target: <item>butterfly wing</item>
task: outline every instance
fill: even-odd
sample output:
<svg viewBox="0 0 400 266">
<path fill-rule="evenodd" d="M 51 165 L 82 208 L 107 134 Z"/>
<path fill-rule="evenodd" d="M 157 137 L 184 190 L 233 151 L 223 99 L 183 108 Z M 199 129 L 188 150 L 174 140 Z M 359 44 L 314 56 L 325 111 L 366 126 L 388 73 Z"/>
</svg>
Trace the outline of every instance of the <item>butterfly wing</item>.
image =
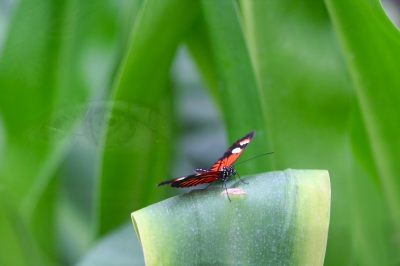
<svg viewBox="0 0 400 266">
<path fill-rule="evenodd" d="M 196 173 L 209 172 L 210 170 L 206 168 L 195 168 L 193 169 L 194 173 Z"/>
<path fill-rule="evenodd" d="M 223 167 L 227 167 L 233 164 L 243 151 L 247 145 L 248 145 L 255 133 L 255 131 L 253 130 L 245 136 L 234 143 L 224 154 L 221 158 L 216 161 L 209 171 L 212 172 L 219 171 Z"/>
<path fill-rule="evenodd" d="M 234 143 L 224 154 L 220 159 L 219 158 L 210 169 L 200 168 L 195 168 L 194 170 L 195 174 L 187 176 L 177 178 L 161 182 L 156 186 L 163 186 L 161 185 L 171 184 L 171 187 L 189 187 L 194 186 L 205 183 L 210 183 L 215 181 L 221 178 L 224 173 L 221 169 L 223 167 L 227 167 L 233 164 L 240 155 L 251 140 L 255 133 L 255 131 L 253 131 L 248 134 Z"/>
<path fill-rule="evenodd" d="M 194 186 L 205 183 L 210 183 L 215 181 L 219 179 L 220 177 L 221 172 L 217 171 L 212 171 L 210 172 L 204 172 L 182 177 L 180 177 L 170 180 L 165 181 L 158 184 L 157 186 L 159 186 L 167 184 L 171 184 L 171 187 L 189 187 Z"/>
</svg>

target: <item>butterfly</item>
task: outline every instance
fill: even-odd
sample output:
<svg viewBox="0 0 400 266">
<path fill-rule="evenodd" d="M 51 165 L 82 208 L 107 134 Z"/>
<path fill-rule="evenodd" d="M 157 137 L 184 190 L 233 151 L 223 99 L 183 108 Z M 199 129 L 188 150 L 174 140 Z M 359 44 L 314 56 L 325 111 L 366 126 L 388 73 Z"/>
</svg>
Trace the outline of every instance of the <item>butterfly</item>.
<svg viewBox="0 0 400 266">
<path fill-rule="evenodd" d="M 241 154 L 250 142 L 256 132 L 253 130 L 245 136 L 237 141 L 229 148 L 227 150 L 222 157 L 215 162 L 210 169 L 202 168 L 195 168 L 194 170 L 195 174 L 190 175 L 176 178 L 159 183 L 157 186 L 163 186 L 161 185 L 171 184 L 171 187 L 176 187 L 178 188 L 195 186 L 200 184 L 207 183 L 211 183 L 218 180 L 222 180 L 226 190 L 227 191 L 226 183 L 229 178 L 233 176 L 238 174 L 233 165 L 233 164 Z M 229 199 L 230 201 L 229 195 L 227 193 Z"/>
</svg>

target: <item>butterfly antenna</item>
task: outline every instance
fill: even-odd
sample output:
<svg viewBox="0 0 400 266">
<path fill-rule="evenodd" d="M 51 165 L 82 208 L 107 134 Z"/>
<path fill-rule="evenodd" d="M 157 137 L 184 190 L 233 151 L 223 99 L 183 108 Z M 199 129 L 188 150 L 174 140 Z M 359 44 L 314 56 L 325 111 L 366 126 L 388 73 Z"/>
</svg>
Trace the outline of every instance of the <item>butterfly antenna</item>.
<svg viewBox="0 0 400 266">
<path fill-rule="evenodd" d="M 249 183 L 243 181 L 240 177 L 239 173 L 237 173 L 238 177 L 242 183 L 246 184 L 247 186 Z"/>
<path fill-rule="evenodd" d="M 272 154 L 275 152 L 268 152 L 270 153 L 265 153 L 251 158 L 244 161 L 238 162 L 240 163 L 236 163 L 235 165 L 239 165 L 240 164 L 256 158 L 270 154 Z"/>
</svg>

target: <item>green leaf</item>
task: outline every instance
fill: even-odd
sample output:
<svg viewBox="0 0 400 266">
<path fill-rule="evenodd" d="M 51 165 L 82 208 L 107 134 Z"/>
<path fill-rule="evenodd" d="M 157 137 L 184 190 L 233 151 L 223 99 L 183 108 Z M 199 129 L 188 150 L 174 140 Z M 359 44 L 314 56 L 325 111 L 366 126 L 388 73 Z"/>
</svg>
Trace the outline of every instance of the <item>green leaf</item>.
<svg viewBox="0 0 400 266">
<path fill-rule="evenodd" d="M 0 45 L 0 243 L 8 243 L 0 251 L 0 265 L 50 265 L 75 262 L 87 247 L 92 232 L 103 235 L 128 219 L 127 213 L 157 201 L 177 190 L 156 188 L 155 184 L 169 177 L 173 147 L 181 147 L 172 141 L 175 132 L 185 140 L 187 129 L 174 111 L 181 110 L 179 90 L 173 90 L 176 81 L 169 79 L 170 67 L 176 49 L 184 39 L 199 66 L 222 115 L 231 142 L 251 130 L 256 129 L 256 136 L 240 161 L 272 150 L 276 154 L 250 161 L 237 167 L 241 174 L 289 168 L 310 169 L 328 169 L 332 179 L 332 205 L 325 265 L 398 265 L 400 260 L 400 183 L 397 177 L 400 145 L 398 74 L 400 54 L 399 32 L 386 17 L 378 0 L 341 1 L 337 0 L 314 1 L 300 0 L 274 1 L 242 0 L 136 0 L 132 1 L 23 0 L 0 2 L 2 20 Z M 70 146 L 80 146 L 72 152 L 64 168 L 58 170 Z M 82 145 L 82 136 L 92 138 L 100 147 Z M 80 117 L 83 122 L 82 131 L 72 133 Z M 205 122 L 192 118 L 189 130 Z M 109 117 L 105 135 L 101 129 Z M 187 76 L 186 71 L 177 71 L 178 75 Z M 80 163 L 71 165 L 71 157 Z M 71 134 L 77 135 L 75 141 L 71 142 Z M 92 99 L 99 101 L 93 105 L 88 103 Z M 228 203 L 221 195 L 216 199 Z M 105 253 L 106 247 L 94 255 Z"/>
<path fill-rule="evenodd" d="M 397 159 L 400 154 L 400 147 L 398 139 L 399 126 L 397 122 L 399 115 L 398 104 L 400 100 L 400 94 L 397 88 L 400 81 L 398 73 L 400 56 L 400 35 L 398 31 L 386 16 L 379 1 L 369 0 L 356 1 L 358 2 L 325 1 L 341 44 L 343 52 L 355 90 L 358 109 L 356 119 L 364 132 L 360 135 L 360 129 L 353 126 L 353 147 L 357 158 L 361 163 L 361 167 L 356 165 L 354 173 L 358 176 L 363 175 L 367 169 L 372 177 L 365 176 L 375 182 L 375 188 L 370 185 L 371 180 L 360 180 L 355 188 L 362 191 L 355 207 L 357 220 L 353 227 L 355 234 L 354 246 L 358 248 L 357 257 L 363 265 L 390 265 L 397 264 L 400 259 L 399 254 L 400 246 L 398 241 L 392 241 L 400 237 L 400 184 L 397 173 L 400 170 Z M 359 187 L 369 188 L 368 193 Z"/>
<path fill-rule="evenodd" d="M 167 171 L 171 148 L 172 116 L 171 96 L 169 74 L 171 64 L 178 45 L 194 21 L 200 7 L 196 1 L 174 0 L 169 1 L 147 0 L 142 2 L 134 24 L 129 45 L 115 82 L 115 100 L 107 130 L 103 157 L 100 165 L 101 173 L 98 180 L 96 210 L 96 234 L 102 235 L 114 227 L 126 221 L 126 213 L 155 202 L 163 196 L 156 191 L 157 178 L 164 175 Z"/>
<path fill-rule="evenodd" d="M 330 185 L 328 172 L 321 170 L 290 170 L 260 174 L 243 178 L 248 185 L 237 182 L 235 187 L 247 194 L 236 195 L 230 194 L 230 202 L 224 189 L 218 188 L 191 191 L 190 193 L 174 197 L 132 213 L 132 220 L 143 248 L 146 265 L 184 265 L 208 265 L 217 264 L 236 265 L 240 264 L 257 265 L 322 265 L 324 260 L 330 213 Z"/>
<path fill-rule="evenodd" d="M 213 59 L 218 78 L 217 83 L 213 86 L 218 87 L 220 95 L 217 100 L 221 99 L 221 106 L 223 113 L 225 122 L 230 130 L 228 132 L 232 137 L 239 132 L 245 133 L 255 129 L 257 133 L 263 139 L 267 138 L 269 130 L 266 120 L 266 115 L 265 104 L 257 82 L 246 40 L 239 8 L 237 2 L 229 0 L 214 1 L 204 0 L 202 4 L 204 16 L 208 30 L 213 54 L 207 56 Z M 267 142 L 258 143 L 252 150 L 247 153 L 247 156 L 255 156 L 271 150 L 271 144 Z M 263 171 L 266 166 L 264 161 L 263 165 L 250 163 L 246 167 Z M 206 43 L 204 52 L 208 51 L 207 39 L 201 40 L 203 35 L 198 35 L 198 43 Z M 272 161 L 276 158 L 271 157 L 267 159 Z M 192 49 L 195 53 L 198 50 Z"/>
<path fill-rule="evenodd" d="M 59 88 L 57 82 L 59 66 L 58 59 L 60 48 L 59 44 L 62 34 L 59 30 L 61 24 L 65 1 L 53 2 L 44 0 L 38 9 L 36 1 L 25 0 L 18 3 L 10 20 L 9 30 L 6 36 L 0 59 L 0 111 L 6 130 L 7 139 L 0 168 L 0 198 L 7 201 L 7 208 L 2 212 L 0 232 L 8 232 L 1 239 L 1 243 L 9 243 L 8 252 L 0 252 L 0 262 L 13 266 L 13 257 L 18 257 L 19 263 L 42 265 L 51 264 L 56 255 L 53 231 L 48 228 L 54 228 L 54 186 L 49 185 L 54 172 L 60 161 L 65 150 L 65 138 L 58 138 L 53 135 L 49 137 L 47 129 L 51 126 L 49 122 L 64 105 L 59 104 L 56 92 Z M 63 98 L 63 103 L 75 104 L 74 100 L 79 96 Z M 47 217 L 44 224 L 42 219 L 39 227 L 36 221 L 38 216 Z M 63 137 L 67 136 L 71 129 L 71 123 L 62 128 L 67 132 Z M 42 201 L 44 195 L 48 196 L 46 201 Z M 73 89 L 70 93 L 78 91 Z M 45 225 L 46 229 L 42 230 Z"/>
<path fill-rule="evenodd" d="M 81 115 L 88 109 L 88 100 L 92 93 L 102 89 L 112 74 L 110 67 L 115 59 L 115 44 L 113 23 L 105 13 L 114 15 L 114 11 L 103 4 L 107 1 L 38 1 L 24 0 L 16 3 L 10 16 L 9 25 L 0 57 L 0 113 L 7 137 L 5 149 L 1 151 L 3 158 L 0 169 L 0 198 L 7 199 L 7 211 L 2 212 L 0 232 L 8 231 L 2 236 L 1 243 L 14 243 L 8 247 L 10 252 L 0 252 L 0 264 L 14 265 L 47 265 L 58 264 L 60 253 L 56 244 L 58 224 L 56 217 L 60 208 L 56 212 L 57 197 L 61 195 L 55 174 L 71 142 L 71 135 Z M 100 22 L 106 23 L 109 27 L 93 29 Z M 19 260 L 12 264 L 13 257 Z"/>
<path fill-rule="evenodd" d="M 225 1 L 203 1 L 204 11 L 214 49 L 213 54 L 218 70 L 221 93 L 220 98 L 225 99 L 222 108 L 227 116 L 226 120 L 229 134 L 235 134 L 230 132 L 244 131 L 244 127 L 252 124 L 258 133 L 253 142 L 256 147 L 254 156 L 271 150 L 276 153 L 270 158 L 271 166 L 265 165 L 263 160 L 254 160 L 243 166 L 253 170 L 265 171 L 266 166 L 272 169 L 298 168 L 303 169 L 329 169 L 332 179 L 332 186 L 336 196 L 333 199 L 329 244 L 327 254 L 331 254 L 333 263 L 348 263 L 352 258 L 351 229 L 352 219 L 350 213 L 353 194 L 349 191 L 352 156 L 351 150 L 348 145 L 348 120 L 351 114 L 351 106 L 352 88 L 345 65 L 323 1 L 239 1 L 239 9 L 236 1 Z"/>
<path fill-rule="evenodd" d="M 396 233 L 395 238 L 400 238 L 400 182 L 398 175 L 400 168 L 398 161 L 400 154 L 399 129 L 398 120 L 400 113 L 398 106 L 400 99 L 400 92 L 398 88 L 400 81 L 398 70 L 400 66 L 400 35 L 398 29 L 390 22 L 382 8 L 380 1 L 374 0 L 348 1 L 338 1 L 326 0 L 335 29 L 340 39 L 361 110 L 361 115 L 365 125 L 369 142 L 372 150 L 372 154 L 383 190 L 390 209 L 391 216 Z M 400 247 L 397 243 L 399 252 Z"/>
</svg>

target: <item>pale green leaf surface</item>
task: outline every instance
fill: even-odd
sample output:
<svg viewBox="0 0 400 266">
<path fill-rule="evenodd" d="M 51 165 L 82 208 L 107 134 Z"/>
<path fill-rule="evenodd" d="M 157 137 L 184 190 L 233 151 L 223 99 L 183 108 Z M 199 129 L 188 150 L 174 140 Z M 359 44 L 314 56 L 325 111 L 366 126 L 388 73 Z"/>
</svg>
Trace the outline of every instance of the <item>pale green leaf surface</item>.
<svg viewBox="0 0 400 266">
<path fill-rule="evenodd" d="M 249 185 L 244 185 L 239 181 L 234 185 L 247 193 L 242 195 L 230 195 L 231 203 L 221 187 L 204 190 L 194 190 L 187 194 L 174 197 L 132 213 L 133 222 L 144 251 L 146 265 L 210 265 L 215 264 L 242 265 L 323 265 L 328 231 L 330 207 L 330 184 L 328 172 L 321 170 L 290 170 L 266 173 L 242 178 Z"/>
</svg>

